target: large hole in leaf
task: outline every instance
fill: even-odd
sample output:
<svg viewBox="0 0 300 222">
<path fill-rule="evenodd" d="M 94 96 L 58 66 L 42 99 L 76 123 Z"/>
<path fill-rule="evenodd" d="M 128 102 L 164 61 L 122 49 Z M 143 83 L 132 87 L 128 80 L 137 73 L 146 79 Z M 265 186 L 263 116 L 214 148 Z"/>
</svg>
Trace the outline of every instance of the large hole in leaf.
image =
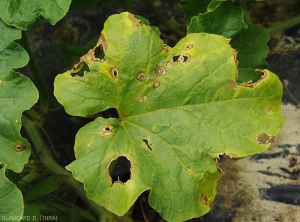
<svg viewBox="0 0 300 222">
<path fill-rule="evenodd" d="M 177 62 L 180 56 L 181 55 L 174 55 L 172 58 L 173 62 Z"/>
<path fill-rule="evenodd" d="M 83 77 L 86 73 L 90 72 L 90 70 L 88 66 L 85 62 L 81 62 L 77 67 L 74 67 L 71 73 L 71 75 L 72 77 L 77 76 Z"/>
<path fill-rule="evenodd" d="M 271 140 L 272 137 L 265 133 L 263 133 L 259 135 L 256 137 L 256 140 L 258 144 L 268 144 Z"/>
<path fill-rule="evenodd" d="M 101 60 L 105 58 L 105 56 L 103 48 L 101 44 L 99 46 L 95 48 L 94 52 L 94 56 L 96 60 L 97 59 Z"/>
<path fill-rule="evenodd" d="M 131 163 L 127 157 L 123 156 L 120 156 L 118 157 L 112 161 L 111 162 L 108 168 L 109 178 L 112 182 L 112 184 L 116 182 L 122 183 L 123 184 L 127 182 L 131 177 L 131 170 L 130 172 L 131 167 Z"/>
</svg>

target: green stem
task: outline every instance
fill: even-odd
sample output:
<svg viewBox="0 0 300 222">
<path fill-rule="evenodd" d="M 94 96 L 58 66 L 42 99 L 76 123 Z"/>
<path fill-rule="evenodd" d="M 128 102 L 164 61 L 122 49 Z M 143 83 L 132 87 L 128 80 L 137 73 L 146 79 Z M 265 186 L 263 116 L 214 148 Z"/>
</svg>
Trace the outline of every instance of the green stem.
<svg viewBox="0 0 300 222">
<path fill-rule="evenodd" d="M 298 15 L 292 18 L 275 25 L 270 27 L 266 29 L 269 33 L 275 32 L 283 29 L 286 29 L 300 23 L 300 15 Z"/>
<path fill-rule="evenodd" d="M 49 98 L 46 81 L 45 80 L 40 70 L 32 53 L 28 42 L 27 36 L 25 31 L 22 31 L 21 45 L 22 45 L 27 52 L 29 56 L 30 59 L 28 65 L 31 72 L 36 82 L 36 85 L 38 89 L 39 93 L 40 100 L 41 106 L 41 110 L 46 114 L 48 113 L 49 105 Z"/>
<path fill-rule="evenodd" d="M 252 20 L 246 5 L 246 0 L 241 0 L 240 3 L 241 8 L 243 9 L 244 15 L 244 19 L 247 24 L 252 24 Z"/>
<path fill-rule="evenodd" d="M 75 191 L 79 197 L 85 204 L 90 211 L 98 218 L 100 222 L 106 222 L 112 220 L 123 222 L 128 222 L 132 221 L 131 217 L 126 215 L 119 217 L 112 213 L 106 210 L 105 208 L 98 205 L 89 199 L 87 197 L 82 183 L 74 179 L 71 173 L 61 166 L 53 159 L 48 150 L 39 132 L 38 128 L 34 122 L 24 115 L 23 114 L 22 119 L 23 126 L 28 134 L 31 140 L 39 155 L 39 159 L 41 163 L 43 163 L 45 167 L 49 172 L 53 174 L 57 174 L 68 175 L 69 179 L 65 183 L 68 187 Z"/>
<path fill-rule="evenodd" d="M 132 1 L 130 0 L 125 0 L 126 2 L 126 8 L 128 12 L 133 13 Z"/>
<path fill-rule="evenodd" d="M 175 28 L 163 15 L 152 3 L 151 1 L 147 0 L 143 0 L 148 6 L 156 15 L 167 28 L 174 33 L 179 37 L 181 37 L 181 38 L 185 36 L 185 33 Z"/>
</svg>

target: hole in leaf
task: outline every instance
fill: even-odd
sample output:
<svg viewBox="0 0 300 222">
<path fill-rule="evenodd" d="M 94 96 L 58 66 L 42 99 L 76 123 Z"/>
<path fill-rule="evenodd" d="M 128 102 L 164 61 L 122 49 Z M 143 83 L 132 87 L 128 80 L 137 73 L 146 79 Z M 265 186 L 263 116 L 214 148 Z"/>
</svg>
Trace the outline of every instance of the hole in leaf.
<svg viewBox="0 0 300 222">
<path fill-rule="evenodd" d="M 26 150 L 26 146 L 20 144 L 16 144 L 15 147 L 15 151 L 17 152 L 21 152 L 25 150 Z"/>
<path fill-rule="evenodd" d="M 256 138 L 257 143 L 260 144 L 267 144 L 271 141 L 272 137 L 265 133 L 261 133 L 263 134 L 258 135 Z"/>
<path fill-rule="evenodd" d="M 172 58 L 172 60 L 174 63 L 177 62 L 180 56 L 181 55 L 175 54 Z"/>
<path fill-rule="evenodd" d="M 102 44 L 101 44 L 94 49 L 94 54 L 95 60 L 102 60 L 106 57 L 105 56 Z"/>
<path fill-rule="evenodd" d="M 172 60 L 173 63 L 180 62 L 185 63 L 189 61 L 191 56 L 189 56 L 191 55 L 187 53 L 183 55 L 181 55 L 177 54 L 173 55 Z"/>
<path fill-rule="evenodd" d="M 144 82 L 146 78 L 146 76 L 144 72 L 141 72 L 136 75 L 136 79 L 140 81 L 140 82 Z"/>
<path fill-rule="evenodd" d="M 101 130 L 104 136 L 108 136 L 112 135 L 113 131 L 113 126 L 109 125 L 105 125 L 103 126 L 102 126 Z"/>
<path fill-rule="evenodd" d="M 118 69 L 116 67 L 112 67 L 110 71 L 111 75 L 112 75 L 116 82 L 118 81 L 119 73 Z"/>
<path fill-rule="evenodd" d="M 142 140 L 146 146 L 150 151 L 152 151 L 152 147 L 150 146 L 153 144 L 150 144 L 148 139 L 142 139 Z"/>
<path fill-rule="evenodd" d="M 85 62 L 81 61 L 83 62 L 79 62 L 81 63 L 75 65 L 71 71 L 71 73 L 70 71 L 72 77 L 76 77 L 76 76 L 80 77 L 84 77 L 82 76 L 87 75 L 88 72 L 90 72 L 90 70 L 88 66 Z"/>
<path fill-rule="evenodd" d="M 191 54 L 184 54 L 183 57 L 183 62 L 185 63 L 189 61 L 191 56 L 189 55 Z"/>
<path fill-rule="evenodd" d="M 112 182 L 112 184 L 117 183 L 125 184 L 131 177 L 131 161 L 125 156 L 118 156 L 118 157 L 111 159 L 113 160 L 109 163 L 108 170 L 108 177 Z"/>
</svg>

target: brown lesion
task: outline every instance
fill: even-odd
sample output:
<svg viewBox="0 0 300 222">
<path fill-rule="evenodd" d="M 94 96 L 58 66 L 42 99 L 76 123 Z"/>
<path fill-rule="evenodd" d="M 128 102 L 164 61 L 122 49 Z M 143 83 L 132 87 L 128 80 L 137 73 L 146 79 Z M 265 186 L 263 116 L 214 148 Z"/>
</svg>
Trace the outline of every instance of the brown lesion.
<svg viewBox="0 0 300 222">
<path fill-rule="evenodd" d="M 112 135 L 113 131 L 113 126 L 109 125 L 105 125 L 101 127 L 101 131 L 103 136 L 108 136 Z"/>
<path fill-rule="evenodd" d="M 163 51 L 164 49 L 167 53 L 170 49 L 170 47 L 166 44 L 164 44 L 166 43 L 162 44 Z"/>
<path fill-rule="evenodd" d="M 188 50 L 194 48 L 194 44 L 193 43 L 189 43 L 191 44 L 188 44 L 185 46 L 185 50 Z"/>
<path fill-rule="evenodd" d="M 133 24 L 133 25 L 138 26 L 142 26 L 143 24 L 140 19 L 137 19 L 134 14 L 130 13 L 128 13 L 128 16 L 131 21 Z"/>
<path fill-rule="evenodd" d="M 157 77 L 159 77 L 165 75 L 167 72 L 165 68 L 161 66 L 157 66 L 155 72 Z"/>
<path fill-rule="evenodd" d="M 136 79 L 141 82 L 144 82 L 146 78 L 146 76 L 144 72 L 140 72 L 136 75 Z"/>
<path fill-rule="evenodd" d="M 112 76 L 117 83 L 119 76 L 119 69 L 118 71 L 117 66 L 116 68 L 115 66 L 111 68 L 110 71 L 111 76 Z"/>
<path fill-rule="evenodd" d="M 200 197 L 200 202 L 205 205 L 209 204 L 208 203 L 208 199 L 206 194 L 202 194 L 201 199 Z"/>
<path fill-rule="evenodd" d="M 139 102 L 142 103 L 146 101 L 147 100 L 147 96 L 143 95 L 145 96 L 140 96 L 138 99 Z"/>
<path fill-rule="evenodd" d="M 16 152 L 21 152 L 25 150 L 26 150 L 26 146 L 25 146 L 21 144 L 16 144 L 14 148 Z"/>
<path fill-rule="evenodd" d="M 159 88 L 160 86 L 160 82 L 156 81 L 153 83 L 153 87 L 155 88 Z"/>
</svg>

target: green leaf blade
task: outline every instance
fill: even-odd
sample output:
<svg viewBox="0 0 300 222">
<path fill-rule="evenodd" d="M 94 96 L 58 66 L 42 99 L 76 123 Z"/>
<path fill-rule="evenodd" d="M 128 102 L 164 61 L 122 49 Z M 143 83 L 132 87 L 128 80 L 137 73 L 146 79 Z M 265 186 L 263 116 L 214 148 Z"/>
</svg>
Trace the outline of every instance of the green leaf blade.
<svg viewBox="0 0 300 222">
<path fill-rule="evenodd" d="M 13 41 L 21 37 L 21 31 L 6 25 L 0 20 L 1 36 L 0 51 L 5 53 L 0 54 L 0 108 L 0 145 L 2 154 L 0 157 L 0 163 L 5 163 L 9 169 L 19 172 L 23 169 L 24 164 L 27 163 L 30 153 L 30 145 L 27 140 L 21 137 L 20 133 L 21 123 L 21 116 L 23 111 L 29 109 L 33 104 L 37 102 L 38 96 L 37 90 L 32 82 L 26 77 L 14 71 L 14 69 L 24 66 L 28 61 L 28 56 L 26 52 L 22 47 L 15 43 Z"/>
<path fill-rule="evenodd" d="M 19 222 L 22 217 L 24 210 L 23 199 L 21 191 L 17 188 L 15 184 L 14 184 L 5 177 L 5 170 L 6 166 L 5 166 L 0 169 L 0 202 L 4 204 L 0 204 L 0 218 L 6 220 L 15 222 Z"/>
<path fill-rule="evenodd" d="M 37 0 L 31 1 L 24 0 L 18 1 L 5 0 L 0 5 L 0 9 L 2 12 L 0 17 L 4 22 L 10 26 L 14 26 L 19 29 L 26 30 L 33 25 L 42 17 L 49 21 L 53 25 L 63 17 L 67 12 L 70 6 L 71 0 L 62 0 L 46 1 L 42 1 Z"/>
<path fill-rule="evenodd" d="M 203 14 L 199 14 L 198 16 L 194 16 L 191 20 L 191 22 L 187 29 L 189 33 L 197 33 L 202 32 L 215 34 L 222 35 L 227 38 L 231 38 L 237 34 L 242 29 L 246 26 L 243 19 L 243 12 L 241 8 L 235 6 L 230 2 L 221 2 L 212 12 L 207 12 Z"/>
<path fill-rule="evenodd" d="M 81 61 L 89 64 L 90 72 L 81 77 L 72 77 L 73 70 L 57 76 L 55 83 L 55 95 L 68 111 L 73 109 L 79 92 L 83 94 L 90 89 L 87 82 L 100 86 L 94 92 L 99 98 L 96 109 L 84 110 L 84 104 L 78 104 L 76 115 L 97 113 L 108 108 L 116 108 L 119 114 L 119 119 L 98 118 L 80 129 L 75 139 L 75 152 L 76 160 L 67 167 L 73 174 L 75 178 L 83 182 L 89 198 L 120 216 L 127 211 L 142 192 L 150 190 L 149 203 L 167 221 L 182 221 L 201 216 L 209 211 L 209 205 L 215 197 L 217 183 L 221 176 L 215 158 L 224 153 L 236 157 L 249 155 L 266 150 L 269 146 L 269 139 L 278 133 L 283 124 L 283 119 L 280 113 L 280 102 L 282 95 L 282 86 L 276 75 L 266 70 L 262 70 L 263 76 L 257 83 L 237 85 L 236 80 L 238 70 L 235 51 L 231 47 L 227 38 L 218 35 L 203 33 L 194 33 L 186 35 L 174 48 L 166 47 L 150 27 L 137 24 L 129 13 L 123 13 L 108 18 L 99 41 L 105 52 L 105 59 L 100 61 L 92 57 L 91 51 L 85 56 L 81 57 Z M 129 161 L 129 180 L 113 180 L 109 169 L 113 161 L 123 156 Z M 79 81 L 74 87 L 70 92 L 70 82 Z M 87 97 L 82 103 L 97 102 Z M 115 76 L 111 68 L 116 66 L 119 71 Z M 105 99 L 109 103 L 101 103 Z"/>
</svg>

